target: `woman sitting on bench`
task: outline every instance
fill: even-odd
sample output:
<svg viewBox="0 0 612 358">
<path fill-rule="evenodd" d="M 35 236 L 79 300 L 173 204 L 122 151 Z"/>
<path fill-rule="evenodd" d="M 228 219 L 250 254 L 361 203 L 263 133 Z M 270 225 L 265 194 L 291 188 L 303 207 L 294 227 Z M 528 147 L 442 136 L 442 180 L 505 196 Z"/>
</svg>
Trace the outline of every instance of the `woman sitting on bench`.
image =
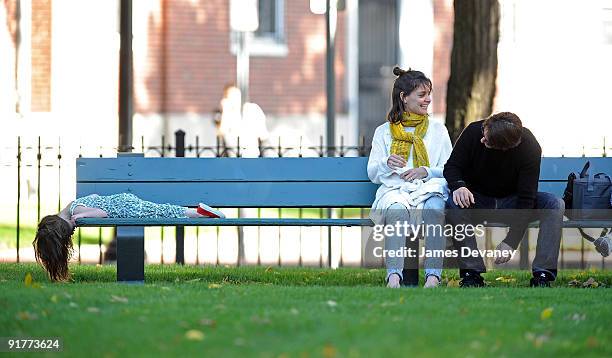
<svg viewBox="0 0 612 358">
<path fill-rule="evenodd" d="M 169 204 L 159 204 L 143 200 L 132 194 L 126 193 L 121 193 L 105 196 L 101 196 L 97 194 L 92 194 L 81 198 L 77 198 L 56 215 L 45 216 L 38 225 L 36 236 L 33 243 L 36 260 L 44 267 L 53 281 L 65 281 L 69 279 L 68 263 L 73 251 L 73 246 L 71 238 L 76 226 L 76 220 L 82 218 L 202 218 L 206 217 L 213 218 L 225 218 L 223 213 L 204 204 L 199 204 L 198 208 L 190 208 Z"/>
<path fill-rule="evenodd" d="M 423 223 L 429 226 L 443 226 L 445 198 L 448 194 L 447 184 L 442 174 L 444 166 L 452 150 L 450 138 L 447 130 L 443 124 L 429 120 L 427 109 L 431 102 L 432 81 L 421 72 L 409 69 L 407 72 L 395 66 L 393 72 L 396 76 L 391 94 L 392 106 L 387 116 L 387 121 L 376 129 L 367 168 L 369 178 L 373 183 L 381 184 L 372 205 L 371 217 L 375 224 L 399 226 L 408 223 L 416 227 Z M 392 235 L 385 235 L 385 251 L 391 254 L 386 256 L 387 277 L 387 287 L 398 288 L 403 279 L 404 257 L 395 254 L 405 248 L 406 233 L 394 230 Z M 426 279 L 424 287 L 437 287 L 441 280 L 443 257 L 427 257 L 424 261 Z M 441 232 L 435 229 L 429 234 L 424 234 L 426 251 L 435 252 L 444 250 L 446 241 Z M 416 239 L 416 233 L 410 232 L 412 240 Z M 414 258 L 415 253 L 406 253 Z"/>
</svg>

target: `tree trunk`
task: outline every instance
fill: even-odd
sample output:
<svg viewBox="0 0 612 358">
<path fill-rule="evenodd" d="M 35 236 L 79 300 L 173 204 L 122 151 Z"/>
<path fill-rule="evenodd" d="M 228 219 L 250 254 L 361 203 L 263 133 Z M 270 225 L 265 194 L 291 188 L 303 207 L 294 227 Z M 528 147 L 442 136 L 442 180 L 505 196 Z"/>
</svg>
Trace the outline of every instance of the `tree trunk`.
<svg viewBox="0 0 612 358">
<path fill-rule="evenodd" d="M 499 4 L 497 0 L 454 0 L 454 28 L 453 45 L 451 57 L 451 74 L 448 82 L 446 122 L 451 138 L 454 142 L 468 123 L 485 118 L 491 114 L 496 88 L 497 66 L 497 48 L 499 36 L 499 23 L 500 15 Z"/>
</svg>

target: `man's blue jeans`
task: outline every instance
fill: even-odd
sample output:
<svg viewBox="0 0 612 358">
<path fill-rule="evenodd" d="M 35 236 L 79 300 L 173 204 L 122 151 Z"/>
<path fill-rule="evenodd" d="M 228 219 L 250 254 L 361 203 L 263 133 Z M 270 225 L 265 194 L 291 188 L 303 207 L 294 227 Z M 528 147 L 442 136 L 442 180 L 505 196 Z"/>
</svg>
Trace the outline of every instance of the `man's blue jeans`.
<svg viewBox="0 0 612 358">
<path fill-rule="evenodd" d="M 536 253 L 532 265 L 533 275 L 545 273 L 549 280 L 554 280 L 556 276 L 563 221 L 564 207 L 564 202 L 552 194 L 544 192 L 538 192 L 536 196 L 536 205 L 534 209 L 516 211 L 504 210 L 496 212 L 500 214 L 505 211 L 501 221 L 506 223 L 508 218 L 512 216 L 516 219 L 527 221 L 540 221 L 540 228 L 537 240 Z M 482 222 L 483 218 L 490 222 L 496 222 L 496 213 L 495 209 L 517 209 L 518 197 L 515 195 L 502 198 L 494 198 L 473 192 L 475 203 L 466 209 L 462 209 L 454 203 L 451 195 L 447 201 L 446 206 L 448 210 L 446 219 L 449 224 L 455 225 Z M 487 272 L 481 255 L 463 257 L 459 255 L 460 276 L 464 277 L 465 272 L 469 270 L 480 273 Z M 520 225 L 511 225 L 506 241 L 515 250 L 525 231 L 520 229 Z M 465 239 L 460 241 L 453 238 L 453 247 L 461 252 L 461 247 L 467 247 L 474 251 L 478 249 L 474 235 L 466 235 Z"/>
</svg>

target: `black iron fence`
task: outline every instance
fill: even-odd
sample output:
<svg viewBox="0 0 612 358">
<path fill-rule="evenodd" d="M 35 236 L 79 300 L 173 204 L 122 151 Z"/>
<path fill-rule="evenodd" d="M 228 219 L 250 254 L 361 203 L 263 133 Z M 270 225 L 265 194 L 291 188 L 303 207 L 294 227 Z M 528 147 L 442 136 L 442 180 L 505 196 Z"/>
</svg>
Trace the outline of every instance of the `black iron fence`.
<svg viewBox="0 0 612 358">
<path fill-rule="evenodd" d="M 18 137 L 14 146 L 3 147 L 0 160 L 3 177 L 3 185 L 12 195 L 5 191 L 4 203 L 13 201 L 15 218 L 14 226 L 0 218 L 4 222 L 0 244 L 0 261 L 22 261 L 21 249 L 30 248 L 33 237 L 33 228 L 24 224 L 24 214 L 32 222 L 32 211 L 35 211 L 36 222 L 40 221 L 42 208 L 60 210 L 73 198 L 65 198 L 65 187 L 74 185 L 74 159 L 86 156 L 110 157 L 116 155 L 117 147 L 89 146 L 68 146 L 63 144 L 61 138 L 54 143 L 43 142 L 40 136 L 26 143 L 22 137 Z M 222 137 L 217 137 L 215 145 L 202 145 L 198 136 L 192 144 L 185 144 L 185 132 L 178 130 L 171 141 L 161 135 L 160 145 L 145 145 L 145 138 L 141 136 L 140 143 L 129 149 L 155 157 L 243 157 L 244 149 L 238 137 L 235 146 L 228 146 Z M 356 145 L 345 145 L 344 137 L 340 138 L 339 145 L 327 149 L 321 136 L 317 145 L 304 145 L 301 138 L 295 143 L 287 146 L 280 137 L 276 141 L 258 142 L 258 157 L 324 157 L 331 153 L 336 156 L 368 156 L 370 149 L 361 137 Z M 561 268 L 606 267 L 604 258 L 599 259 L 598 254 L 576 234 L 577 239 L 570 243 L 562 241 L 560 260 Z M 75 234 L 77 262 L 81 263 L 83 241 L 91 244 L 93 235 L 97 246 L 97 263 L 104 263 L 104 253 L 110 249 L 103 249 L 103 239 L 109 240 L 110 233 L 104 234 L 102 227 L 85 235 L 80 227 Z M 333 215 L 342 218 L 346 215 L 363 218 L 368 216 L 368 209 L 321 209 L 299 209 L 291 214 L 301 218 L 306 214 L 326 217 Z M 309 265 L 328 266 L 329 260 L 325 250 L 331 250 L 331 236 L 328 231 L 332 228 L 320 228 L 319 253 L 318 262 L 309 261 Z M 344 256 L 345 239 L 343 230 L 339 229 L 337 241 L 337 265 L 365 265 L 360 256 L 359 260 L 347 262 Z M 174 235 L 176 239 L 174 262 L 184 263 L 183 233 L 179 232 Z M 195 226 L 195 264 L 203 264 L 200 255 L 200 228 Z M 169 262 L 163 253 L 166 230 L 160 228 L 159 263 Z M 257 228 L 257 260 L 250 263 L 262 265 L 260 242 L 261 229 Z M 216 259 L 209 263 L 219 265 L 220 228 L 216 227 Z M 300 266 L 305 264 L 302 255 L 302 234 L 300 230 L 299 237 L 300 257 L 292 262 Z M 244 264 L 242 241 L 239 242 L 236 264 Z M 282 265 L 281 252 L 281 229 L 278 233 L 278 257 L 275 264 Z M 265 209 L 268 216 L 272 211 L 280 218 L 284 212 L 280 209 Z M 589 150 L 602 149 L 601 156 L 607 156 L 605 143 Z M 34 204 L 23 208 L 25 200 L 31 204 L 31 195 L 35 196 Z M 9 208 L 6 204 L 0 215 L 9 215 Z M 43 189 L 43 182 L 51 180 L 52 184 Z M 258 218 L 262 216 L 262 209 L 256 209 Z M 22 197 L 24 191 L 27 195 L 27 200 Z M 361 246 L 361 234 L 357 239 Z M 235 211 L 240 216 L 240 209 Z M 583 146 L 583 157 L 586 150 Z M 14 255 L 6 254 L 13 251 Z"/>
</svg>

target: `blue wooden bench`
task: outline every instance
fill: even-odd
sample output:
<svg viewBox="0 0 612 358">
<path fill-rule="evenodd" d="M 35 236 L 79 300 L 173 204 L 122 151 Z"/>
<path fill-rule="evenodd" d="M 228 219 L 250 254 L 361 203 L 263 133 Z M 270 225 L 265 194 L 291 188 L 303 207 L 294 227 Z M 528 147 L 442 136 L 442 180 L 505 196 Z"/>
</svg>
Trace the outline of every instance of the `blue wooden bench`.
<svg viewBox="0 0 612 358">
<path fill-rule="evenodd" d="M 105 195 L 124 192 L 132 193 L 143 199 L 160 203 L 171 203 L 184 206 L 195 206 L 201 201 L 218 208 L 369 208 L 374 199 L 378 186 L 370 182 L 366 170 L 368 157 L 312 158 L 145 158 L 140 155 L 127 154 L 114 158 L 77 158 L 77 198 L 94 193 Z M 77 226 L 117 226 L 117 281 L 144 281 L 144 226 L 373 226 L 369 219 L 324 218 L 320 219 L 271 218 L 183 219 L 146 219 L 88 218 L 77 220 Z M 580 170 L 587 159 L 591 161 L 594 170 L 612 173 L 612 158 L 542 158 L 540 189 L 562 196 L 568 172 Z M 566 221 L 564 227 L 611 227 L 612 223 L 603 221 L 591 222 Z"/>
</svg>

